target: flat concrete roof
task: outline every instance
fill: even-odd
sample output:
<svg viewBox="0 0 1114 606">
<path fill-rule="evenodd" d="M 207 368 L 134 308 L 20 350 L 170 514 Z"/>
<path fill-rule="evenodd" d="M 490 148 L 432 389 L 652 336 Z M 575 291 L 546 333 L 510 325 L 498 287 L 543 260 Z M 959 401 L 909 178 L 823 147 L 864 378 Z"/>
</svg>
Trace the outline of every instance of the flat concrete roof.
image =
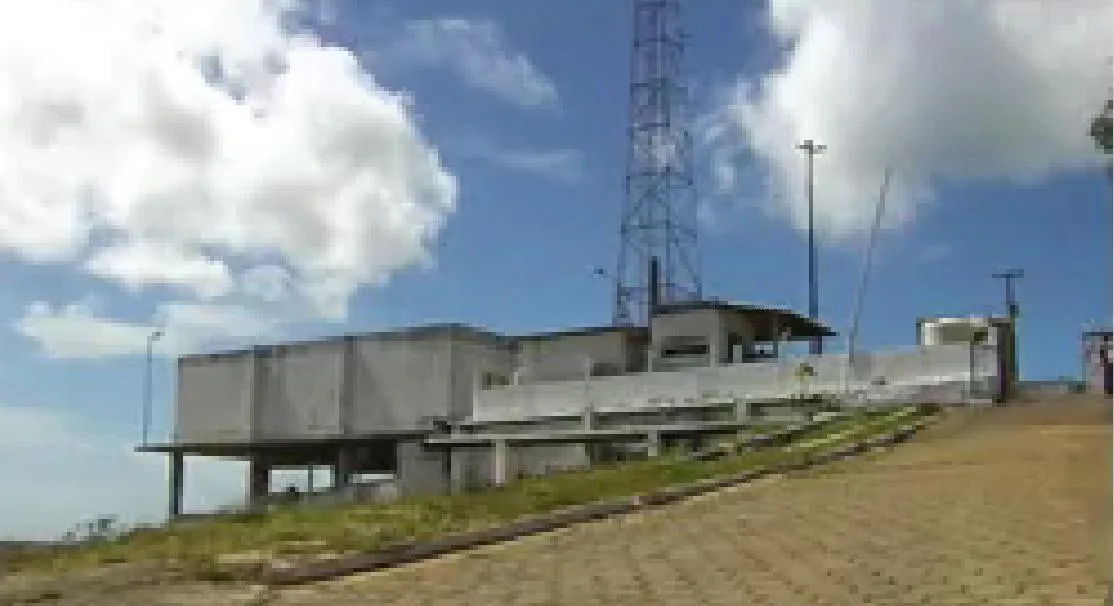
<svg viewBox="0 0 1114 606">
<path fill-rule="evenodd" d="M 214 352 L 194 353 L 180 355 L 178 360 L 197 360 L 248 355 L 254 352 L 265 353 L 306 346 L 329 344 L 338 344 L 348 341 L 394 341 L 419 340 L 443 338 L 461 338 L 478 340 L 489 343 L 509 346 L 510 342 L 507 337 L 484 329 L 457 323 L 446 323 L 404 327 L 383 331 L 341 334 L 311 339 L 288 341 L 256 345 L 252 347 Z"/>
</svg>

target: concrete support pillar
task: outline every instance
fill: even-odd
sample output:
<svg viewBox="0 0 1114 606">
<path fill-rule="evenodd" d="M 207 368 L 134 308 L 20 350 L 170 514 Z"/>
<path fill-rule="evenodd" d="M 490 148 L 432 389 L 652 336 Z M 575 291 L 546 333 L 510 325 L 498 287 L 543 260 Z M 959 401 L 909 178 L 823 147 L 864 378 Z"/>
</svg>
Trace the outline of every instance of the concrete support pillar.
<svg viewBox="0 0 1114 606">
<path fill-rule="evenodd" d="M 723 331 L 717 331 L 710 335 L 709 346 L 709 366 L 718 366 L 722 364 L 724 347 L 724 336 Z"/>
<path fill-rule="evenodd" d="M 182 511 L 183 490 L 184 484 L 184 455 L 180 452 L 170 452 L 169 471 L 169 501 L 168 512 L 171 520 L 181 515 Z"/>
<path fill-rule="evenodd" d="M 493 483 L 497 486 L 503 486 L 507 484 L 508 480 L 509 454 L 509 448 L 506 440 L 496 440 L 494 443 L 493 456 Z"/>
<path fill-rule="evenodd" d="M 270 466 L 268 461 L 258 455 L 254 455 L 250 461 L 249 466 L 248 491 L 248 501 L 250 506 L 254 507 L 262 503 L 266 498 L 270 491 Z"/>
<path fill-rule="evenodd" d="M 342 445 L 338 448 L 336 462 L 332 468 L 332 484 L 334 492 L 341 492 L 349 487 L 353 470 L 353 453 L 351 448 Z"/>
<path fill-rule="evenodd" d="M 735 408 L 735 419 L 739 422 L 744 422 L 750 420 L 750 404 L 748 400 L 744 398 L 736 398 L 734 402 Z"/>
<path fill-rule="evenodd" d="M 449 484 L 451 493 L 456 494 L 462 493 L 466 488 L 466 480 L 468 460 L 468 452 L 463 449 L 450 447 L 446 450 L 446 454 L 449 458 L 450 472 Z"/>
<path fill-rule="evenodd" d="M 661 454 L 661 437 L 660 432 L 655 431 L 647 432 L 647 455 L 651 458 L 658 458 Z"/>
</svg>

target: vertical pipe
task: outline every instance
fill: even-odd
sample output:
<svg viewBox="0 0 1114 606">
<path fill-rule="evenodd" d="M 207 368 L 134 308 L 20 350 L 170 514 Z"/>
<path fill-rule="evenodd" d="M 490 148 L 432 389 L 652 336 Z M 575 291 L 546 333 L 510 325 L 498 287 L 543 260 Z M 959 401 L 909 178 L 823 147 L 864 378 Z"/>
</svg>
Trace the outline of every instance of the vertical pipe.
<svg viewBox="0 0 1114 606">
<path fill-rule="evenodd" d="M 656 314 L 660 306 L 661 301 L 660 268 L 660 263 L 657 256 L 651 256 L 649 262 L 649 282 L 648 305 L 648 312 L 647 321 Z"/>
<path fill-rule="evenodd" d="M 169 502 L 168 511 L 171 521 L 182 513 L 182 506 L 184 479 L 184 468 L 183 453 L 180 451 L 175 451 L 170 454 L 169 485 Z"/>
</svg>

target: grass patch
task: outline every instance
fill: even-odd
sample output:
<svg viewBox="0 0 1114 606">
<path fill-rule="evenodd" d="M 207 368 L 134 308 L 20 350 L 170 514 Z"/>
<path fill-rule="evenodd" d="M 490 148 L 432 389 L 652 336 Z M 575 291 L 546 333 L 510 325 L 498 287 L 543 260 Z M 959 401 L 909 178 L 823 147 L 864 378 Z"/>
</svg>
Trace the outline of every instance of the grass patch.
<svg viewBox="0 0 1114 606">
<path fill-rule="evenodd" d="M 514 481 L 504 487 L 476 493 L 408 498 L 389 504 L 348 504 L 316 507 L 290 506 L 262 515 L 169 524 L 162 529 L 146 531 L 88 545 L 46 553 L 12 555 L 8 563 L 9 569 L 59 571 L 123 562 L 182 570 L 195 579 L 232 580 L 228 567 L 252 561 L 371 551 L 401 542 L 488 527 L 534 514 L 541 514 L 576 505 L 649 493 L 662 488 L 800 460 L 814 452 L 832 450 L 847 444 L 891 431 L 928 412 L 920 409 L 898 413 L 892 411 L 856 413 L 801 433 L 789 445 L 733 454 L 709 461 L 694 461 L 677 452 L 658 458 Z M 832 436 L 838 437 L 821 445 L 801 447 L 805 443 Z"/>
</svg>

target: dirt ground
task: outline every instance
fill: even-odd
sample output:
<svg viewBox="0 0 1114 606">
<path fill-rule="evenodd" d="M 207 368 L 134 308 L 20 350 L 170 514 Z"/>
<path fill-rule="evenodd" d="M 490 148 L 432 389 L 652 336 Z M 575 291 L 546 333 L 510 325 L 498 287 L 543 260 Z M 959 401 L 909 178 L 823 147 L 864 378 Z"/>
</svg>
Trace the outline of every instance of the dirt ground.
<svg viewBox="0 0 1114 606">
<path fill-rule="evenodd" d="M 170 604 L 261 603 L 292 606 L 377 604 L 402 606 L 651 605 L 854 605 L 1102 605 L 1109 588 L 1111 564 L 1111 434 L 1108 399 L 1076 399 L 957 414 L 893 452 L 800 477 L 776 478 L 636 515 L 589 524 L 401 568 L 312 585 L 267 592 L 243 590 L 152 591 L 111 598 L 112 604 Z"/>
</svg>

